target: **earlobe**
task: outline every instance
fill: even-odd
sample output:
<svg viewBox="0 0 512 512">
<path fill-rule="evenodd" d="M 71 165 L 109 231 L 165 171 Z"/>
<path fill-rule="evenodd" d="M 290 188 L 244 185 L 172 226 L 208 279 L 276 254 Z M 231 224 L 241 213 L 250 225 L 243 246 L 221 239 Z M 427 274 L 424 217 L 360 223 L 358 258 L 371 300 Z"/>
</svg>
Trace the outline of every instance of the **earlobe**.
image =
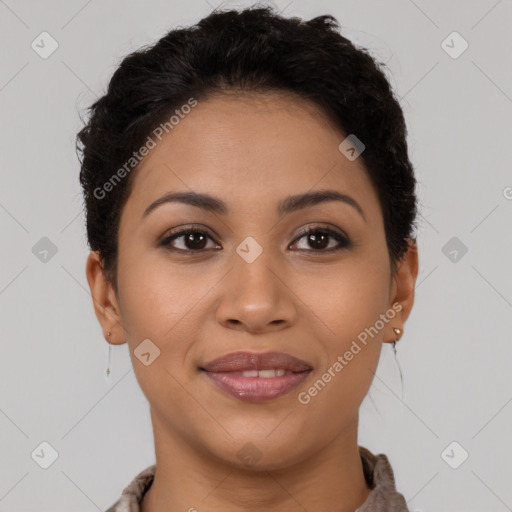
<svg viewBox="0 0 512 512">
<path fill-rule="evenodd" d="M 112 285 L 105 277 L 103 270 L 103 266 L 100 255 L 97 251 L 91 251 L 87 259 L 86 266 L 86 274 L 92 298 L 95 313 L 104 333 L 106 340 L 108 331 L 112 334 L 108 337 L 108 342 L 117 345 L 125 342 L 116 340 L 124 340 L 124 332 L 121 323 L 121 318 L 119 312 L 119 308 Z"/>
</svg>

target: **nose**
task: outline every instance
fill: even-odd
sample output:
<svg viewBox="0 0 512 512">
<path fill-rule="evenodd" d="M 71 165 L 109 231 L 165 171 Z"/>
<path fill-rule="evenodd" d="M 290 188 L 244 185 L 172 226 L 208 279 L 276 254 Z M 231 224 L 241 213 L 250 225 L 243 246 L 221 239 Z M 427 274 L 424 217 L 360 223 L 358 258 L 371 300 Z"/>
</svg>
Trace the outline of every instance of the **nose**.
<svg viewBox="0 0 512 512">
<path fill-rule="evenodd" d="M 223 281 L 216 313 L 218 322 L 228 328 L 248 331 L 254 333 L 273 331 L 288 327 L 294 323 L 297 317 L 297 299 L 287 280 L 287 273 L 281 269 L 277 269 L 264 251 L 256 260 L 249 263 L 235 253 L 233 260 L 233 267 Z"/>
</svg>

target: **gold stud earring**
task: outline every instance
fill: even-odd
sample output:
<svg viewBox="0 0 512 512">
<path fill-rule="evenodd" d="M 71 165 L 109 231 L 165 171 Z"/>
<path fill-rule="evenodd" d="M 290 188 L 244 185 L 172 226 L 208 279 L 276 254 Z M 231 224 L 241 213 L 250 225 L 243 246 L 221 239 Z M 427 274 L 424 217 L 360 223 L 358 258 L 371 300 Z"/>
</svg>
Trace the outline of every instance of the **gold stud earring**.
<svg viewBox="0 0 512 512">
<path fill-rule="evenodd" d="M 396 340 L 392 342 L 395 360 L 398 366 L 400 374 L 400 376 L 402 384 L 402 401 L 403 399 L 403 377 L 401 368 L 399 362 L 398 364 L 397 355 L 396 344 L 398 340 L 397 338 Z M 393 328 L 394 332 L 398 337 L 402 332 L 402 330 L 398 328 Z"/>
<path fill-rule="evenodd" d="M 393 349 L 395 354 L 395 359 L 396 357 L 396 345 L 397 341 L 400 341 L 397 339 L 392 342 Z M 398 328 L 393 328 L 393 329 L 396 335 L 399 336 L 402 332 L 402 330 Z"/>
<path fill-rule="evenodd" d="M 107 340 L 108 344 L 108 360 L 106 372 L 106 376 L 105 377 L 108 384 L 111 384 L 111 372 L 110 368 L 111 364 L 111 344 L 109 340 Z M 109 338 L 112 332 L 108 331 L 107 334 L 107 338 Z"/>
</svg>

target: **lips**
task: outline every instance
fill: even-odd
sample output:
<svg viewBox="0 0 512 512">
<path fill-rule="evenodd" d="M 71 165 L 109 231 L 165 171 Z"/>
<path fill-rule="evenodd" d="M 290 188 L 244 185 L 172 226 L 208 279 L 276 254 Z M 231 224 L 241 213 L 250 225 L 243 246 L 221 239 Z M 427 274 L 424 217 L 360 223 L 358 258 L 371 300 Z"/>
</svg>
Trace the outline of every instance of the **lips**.
<svg viewBox="0 0 512 512">
<path fill-rule="evenodd" d="M 229 395 L 248 402 L 259 402 L 276 398 L 289 392 L 303 382 L 312 371 L 312 367 L 305 361 L 281 352 L 252 353 L 246 352 L 237 352 L 223 356 L 208 363 L 200 368 L 207 377 L 216 387 Z"/>
<path fill-rule="evenodd" d="M 252 353 L 250 352 L 234 352 L 221 357 L 207 363 L 200 368 L 209 372 L 236 372 L 268 370 L 283 370 L 293 372 L 301 372 L 313 369 L 307 362 L 285 353 L 279 352 Z"/>
</svg>

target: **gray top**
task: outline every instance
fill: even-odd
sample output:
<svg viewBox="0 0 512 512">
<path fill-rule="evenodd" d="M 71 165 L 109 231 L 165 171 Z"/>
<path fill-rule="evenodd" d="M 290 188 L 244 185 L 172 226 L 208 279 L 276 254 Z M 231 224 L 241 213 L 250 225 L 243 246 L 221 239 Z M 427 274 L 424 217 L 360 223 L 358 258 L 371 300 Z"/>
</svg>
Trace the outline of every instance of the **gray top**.
<svg viewBox="0 0 512 512">
<path fill-rule="evenodd" d="M 368 485 L 372 490 L 366 501 L 354 512 L 410 512 L 403 496 L 396 489 L 393 471 L 389 461 L 385 454 L 374 455 L 366 448 L 359 446 L 359 451 L 363 465 L 364 475 Z M 140 512 L 140 503 L 145 493 L 152 484 L 156 469 L 156 463 L 141 471 L 124 489 L 120 498 L 105 512 Z"/>
</svg>

